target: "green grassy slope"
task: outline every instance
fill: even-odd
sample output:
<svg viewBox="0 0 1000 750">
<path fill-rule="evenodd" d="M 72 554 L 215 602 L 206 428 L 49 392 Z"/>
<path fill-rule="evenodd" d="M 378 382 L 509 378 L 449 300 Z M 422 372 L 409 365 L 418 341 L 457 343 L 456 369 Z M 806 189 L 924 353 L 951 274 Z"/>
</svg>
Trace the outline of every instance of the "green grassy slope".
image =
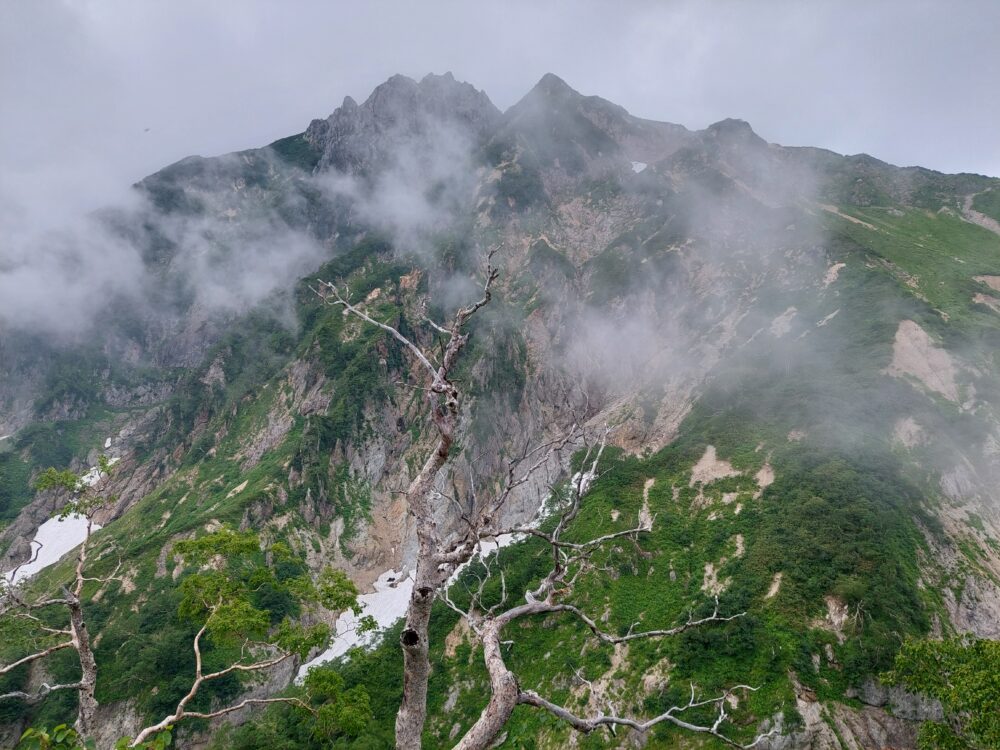
<svg viewBox="0 0 1000 750">
<path fill-rule="evenodd" d="M 761 720 L 782 713 L 786 730 L 799 725 L 789 673 L 823 700 L 848 702 L 844 690 L 889 667 L 903 637 L 927 634 L 932 617 L 944 615 L 940 593 L 920 583 L 930 561 L 927 539 L 943 534 L 931 511 L 939 501 L 938 472 L 953 458 L 949 447 L 987 429 L 980 419 L 886 374 L 898 322 L 909 318 L 953 343 L 980 344 L 991 337 L 998 321 L 970 303 L 974 275 L 998 272 L 997 239 L 954 217 L 915 210 L 841 209 L 873 228 L 832 216 L 828 248 L 831 260 L 846 263 L 830 290 L 799 299 L 795 333 L 809 336 L 811 356 L 797 359 L 781 341 L 739 355 L 706 389 L 672 445 L 646 458 L 617 454 L 589 495 L 572 532 L 579 540 L 635 525 L 647 479 L 655 526 L 636 548 L 623 543 L 601 555 L 597 570 L 583 579 L 571 598 L 614 631 L 671 626 L 712 609 L 703 587 L 708 563 L 727 585 L 719 600 L 724 613 L 747 611 L 746 618 L 689 632 L 676 640 L 634 643 L 625 655 L 602 647 L 575 621 L 550 618 L 512 629 L 508 658 L 524 686 L 585 711 L 587 692 L 574 673 L 609 684 L 620 709 L 648 716 L 685 697 L 692 681 L 707 695 L 737 681 L 761 687 L 732 711 L 734 736 L 750 739 Z M 431 714 L 425 746 L 446 747 L 472 723 L 485 702 L 486 679 L 479 652 L 457 636 L 455 614 L 441 606 L 435 613 Z M 350 685 L 364 685 L 372 696 L 376 722 L 358 738 L 343 737 L 334 747 L 389 747 L 400 678 L 395 632 L 388 632 L 381 647 L 334 666 Z M 219 748 L 262 748 L 292 738 L 310 748 L 296 716 L 278 710 L 271 717 L 218 739 Z M 505 748 L 564 747 L 569 731 L 547 715 L 521 706 L 512 719 Z M 542 543 L 530 540 L 500 552 L 509 591 L 522 592 L 544 572 L 547 559 Z M 691 469 L 709 445 L 740 474 L 701 487 L 690 485 Z M 932 446 L 906 451 L 893 441 L 893 424 L 904 416 L 916 417 L 937 438 Z M 824 619 L 830 597 L 851 614 L 842 641 Z M 648 748 L 691 746 L 683 733 L 666 727 L 652 732 Z M 599 732 L 581 741 L 583 747 L 617 747 L 620 739 Z M 755 477 L 767 462 L 776 479 L 761 492 Z M 451 632 L 449 654 L 442 644 Z M 452 595 L 462 599 L 461 582 Z"/>
<path fill-rule="evenodd" d="M 721 582 L 720 610 L 747 616 L 665 641 L 641 641 L 617 652 L 600 647 L 576 621 L 548 618 L 513 628 L 508 658 L 524 685 L 585 712 L 589 695 L 577 673 L 606 685 L 621 711 L 649 717 L 687 696 L 690 683 L 709 695 L 739 681 L 760 687 L 732 708 L 731 734 L 748 740 L 764 720 L 780 715 L 787 732 L 800 726 L 791 676 L 822 700 L 848 702 L 845 690 L 889 667 L 904 637 L 927 635 L 935 620 L 946 621 L 942 591 L 934 586 L 932 545 L 946 533 L 933 512 L 943 504 L 939 477 L 991 434 L 991 405 L 1000 397 L 1000 313 L 976 296 L 993 294 L 978 276 L 1000 276 L 1000 237 L 960 218 L 958 184 L 983 189 L 983 178 L 920 172 L 903 199 L 879 162 L 861 156 L 837 166 L 836 211 L 815 210 L 823 225 L 823 262 L 843 264 L 834 283 L 756 289 L 753 313 L 736 324 L 734 340 L 747 342 L 710 375 L 674 441 L 658 452 L 632 456 L 613 450 L 570 533 L 579 540 L 634 526 L 646 487 L 655 525 L 636 545 L 622 543 L 602 551 L 571 597 L 611 630 L 668 627 L 711 611 L 710 582 Z M 103 703 L 130 701 L 150 719 L 175 704 L 190 683 L 192 626 L 179 618 L 170 542 L 216 525 L 253 526 L 281 517 L 267 532 L 305 559 L 340 521 L 339 555 L 350 556 L 350 541 L 372 510 L 368 478 L 349 471 L 344 452 L 374 434 L 365 417 L 384 406 L 398 417 L 395 436 L 417 443 L 426 427 L 415 414 L 420 393 L 393 387 L 407 376 L 406 360 L 395 340 L 321 304 L 304 283 L 295 291 L 295 330 L 259 310 L 234 323 L 164 405 L 162 430 L 138 453 L 153 462 L 168 452 L 176 472 L 98 536 L 93 576 L 105 574 L 124 558 L 127 584 L 109 584 L 87 609 L 101 670 L 97 698 Z M 578 268 L 546 239 L 530 238 L 524 276 L 480 318 L 459 376 L 473 394 L 514 410 L 525 396 L 527 347 L 518 326 L 570 284 L 583 280 L 587 303 L 612 307 L 637 290 L 670 305 L 667 281 L 683 263 L 676 248 L 694 236 L 683 218 L 695 212 L 684 196 L 651 181 L 648 213 Z M 389 748 L 401 679 L 395 628 L 376 649 L 325 667 L 370 695 L 375 720 L 359 734 L 321 741 L 313 738 L 308 717 L 281 706 L 215 739 L 216 748 Z M 42 465 L 65 465 L 99 443 L 114 413 L 92 405 L 93 393 L 75 393 L 80 374 L 55 368 L 49 387 L 54 400 L 75 398 L 91 406 L 84 420 L 35 424 L 0 454 L 0 520 L 27 502 L 30 472 Z M 461 636 L 454 613 L 442 606 L 435 611 L 428 748 L 446 747 L 472 723 L 486 700 L 481 654 Z M 409 330 L 400 279 L 414 268 L 376 237 L 345 246 L 314 278 L 349 278 L 354 300 L 372 296 L 370 311 Z M 899 323 L 911 319 L 970 367 L 958 368 L 962 395 L 977 394 L 981 404 L 968 409 L 887 373 Z M 505 144 L 495 143 L 500 171 L 493 216 L 544 224 L 548 204 L 538 155 L 515 164 Z M 725 174 L 708 169 L 702 189 L 760 213 L 738 227 L 749 234 L 794 228 L 795 211 L 753 205 Z M 565 747 L 569 730 L 539 711 L 520 707 L 508 728 L 507 748 Z M 499 553 L 508 589 L 519 595 L 545 572 L 546 549 L 528 540 Z M 185 160 L 146 187 L 171 211 L 205 211 L 182 187 L 204 173 L 202 162 Z M 72 696 L 61 695 L 36 707 L 0 706 L 0 720 L 52 724 L 72 717 Z M 292 410 L 294 364 L 304 364 L 330 400 L 325 409 Z M 299 135 L 271 145 L 297 175 L 315 164 L 316 154 Z M 734 473 L 704 485 L 692 483 L 692 468 L 711 447 Z M 894 424 L 912 418 L 934 439 L 908 449 L 894 439 Z M 251 462 L 246 452 L 277 416 L 289 422 L 283 436 Z M 610 205 L 625 191 L 617 178 L 588 187 L 588 201 Z M 665 726 L 651 733 L 649 748 L 692 746 L 689 737 Z M 468 263 L 467 243 L 453 239 L 437 248 L 446 268 Z M 201 706 L 231 697 L 241 688 L 234 679 L 204 690 Z M 490 411 L 472 414 L 469 438 L 490 440 Z M 768 333 L 769 321 L 793 305 L 796 312 L 783 339 Z M 963 549 L 969 568 L 983 571 L 977 538 L 971 531 Z M 263 197 L 278 190 L 261 159 L 253 168 Z M 577 167 L 592 148 L 587 130 L 565 158 Z M 586 748 L 619 747 L 621 739 L 597 732 L 579 743 Z M 61 653 L 49 670 L 56 679 L 73 678 L 72 660 Z M 826 619 L 829 606 L 845 607 L 849 619 L 839 633 Z M 732 262 L 740 274 L 757 260 L 750 242 Z M 58 565 L 40 575 L 36 585 L 55 587 L 67 571 Z M 22 685 L 29 677 L 24 669 L 0 680 L 0 689 Z M 975 198 L 975 209 L 992 215 L 994 190 Z M 293 605 L 275 600 L 276 617 Z"/>
</svg>

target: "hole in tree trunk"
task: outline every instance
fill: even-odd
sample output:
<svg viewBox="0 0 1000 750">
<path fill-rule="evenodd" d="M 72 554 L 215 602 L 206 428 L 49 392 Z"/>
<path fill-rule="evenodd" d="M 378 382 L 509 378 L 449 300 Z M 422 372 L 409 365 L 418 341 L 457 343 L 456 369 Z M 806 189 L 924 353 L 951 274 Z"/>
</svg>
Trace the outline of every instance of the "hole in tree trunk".
<svg viewBox="0 0 1000 750">
<path fill-rule="evenodd" d="M 415 646 L 420 642 L 420 635 L 413 629 L 403 629 L 401 636 L 401 645 L 410 647 Z"/>
</svg>

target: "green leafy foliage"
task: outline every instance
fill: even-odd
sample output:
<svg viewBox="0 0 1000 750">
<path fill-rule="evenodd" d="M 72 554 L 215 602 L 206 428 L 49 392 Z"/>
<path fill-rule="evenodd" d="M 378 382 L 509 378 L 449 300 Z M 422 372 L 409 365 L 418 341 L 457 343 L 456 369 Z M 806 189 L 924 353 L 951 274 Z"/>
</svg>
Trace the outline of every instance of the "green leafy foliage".
<svg viewBox="0 0 1000 750">
<path fill-rule="evenodd" d="M 345 689 L 343 678 L 334 671 L 310 670 L 305 681 L 305 687 L 312 701 L 319 705 L 313 734 L 319 739 L 329 739 L 341 734 L 353 737 L 361 733 L 371 719 L 371 711 L 370 698 L 363 686 L 355 686 L 349 689 Z"/>
<path fill-rule="evenodd" d="M 102 491 L 100 483 L 89 484 L 85 482 L 83 477 L 68 469 L 59 470 L 53 467 L 49 467 L 39 475 L 34 485 L 37 491 L 60 490 L 71 494 L 69 499 L 59 512 L 59 518 L 64 519 L 73 514 L 89 516 L 96 510 L 115 500 L 114 496 Z M 105 481 L 113 471 L 113 465 L 106 456 L 100 455 L 97 468 L 101 482 Z"/>
<path fill-rule="evenodd" d="M 945 749 L 999 748 L 1000 741 L 1000 642 L 968 637 L 954 637 L 939 641 L 920 639 L 908 639 L 899 650 L 891 670 L 881 676 L 885 682 L 933 697 L 940 701 L 945 711 L 945 722 L 928 722 L 921 726 L 919 744 L 920 750 Z"/>
<path fill-rule="evenodd" d="M 73 727 L 65 724 L 61 724 L 49 729 L 29 727 L 22 735 L 17 750 L 97 750 L 96 742 L 92 739 L 83 739 Z M 165 750 L 170 746 L 172 739 L 172 732 L 170 728 L 156 734 L 150 739 L 138 746 L 139 750 Z M 115 750 L 126 750 L 131 747 L 131 738 L 126 737 L 118 740 L 115 744 Z"/>
<path fill-rule="evenodd" d="M 322 156 L 321 152 L 308 141 L 303 134 L 299 134 L 280 139 L 270 144 L 269 148 L 289 164 L 311 172 Z"/>
<path fill-rule="evenodd" d="M 87 350 L 80 352 L 60 352 L 55 354 L 47 371 L 43 388 L 34 405 L 37 415 L 44 415 L 52 408 L 59 405 L 71 408 L 84 409 L 98 399 L 99 368 L 104 364 L 97 352 Z"/>
<path fill-rule="evenodd" d="M 307 674 L 302 687 L 291 688 L 289 695 L 307 701 L 312 711 L 306 711 L 294 705 L 278 704 L 269 707 L 265 714 L 250 724 L 219 734 L 211 747 L 244 750 L 325 750 L 331 748 L 369 748 L 386 746 L 370 743 L 370 732 L 374 718 L 372 700 L 366 687 L 361 685 L 347 687 L 344 677 L 336 671 L 324 668 L 312 668 Z"/>
<path fill-rule="evenodd" d="M 878 208 L 856 208 L 843 211 L 859 221 L 837 220 L 837 230 L 880 257 L 909 293 L 947 314 L 950 324 L 973 323 L 991 328 L 1000 325 L 995 313 L 974 302 L 974 295 L 985 290 L 973 277 L 996 272 L 995 258 L 1000 250 L 1000 237 L 990 231 L 962 219 L 954 212 L 932 212 L 918 209 Z"/>
<path fill-rule="evenodd" d="M 972 207 L 976 210 L 1000 222 L 1000 189 L 994 187 L 977 194 L 973 200 Z"/>
<path fill-rule="evenodd" d="M 154 735 L 139 746 L 139 750 L 166 750 L 171 744 L 173 735 L 172 730 L 172 726 Z M 132 744 L 132 738 L 125 737 L 118 740 L 115 746 L 115 750 L 128 750 Z"/>
<path fill-rule="evenodd" d="M 73 727 L 65 724 L 58 724 L 50 730 L 42 728 L 29 728 L 22 734 L 18 749 L 23 750 L 96 750 L 96 743 L 92 740 L 83 740 Z"/>
<path fill-rule="evenodd" d="M 70 470 L 58 470 L 51 466 L 43 472 L 35 482 L 35 489 L 39 491 L 44 491 L 54 489 L 62 489 L 71 492 L 75 492 L 81 489 L 81 482 L 79 476 Z"/>
<path fill-rule="evenodd" d="M 19 432 L 16 438 L 15 446 L 18 451 L 26 451 L 32 463 L 37 466 L 67 467 L 73 457 L 73 451 L 58 424 L 49 422 L 36 422 Z"/>
<path fill-rule="evenodd" d="M 801 362 L 780 346 L 736 357 L 713 374 L 672 446 L 643 459 L 609 451 L 608 472 L 594 488 L 572 531 L 578 539 L 623 528 L 636 517 L 645 480 L 656 480 L 649 497 L 658 522 L 638 546 L 609 548 L 596 561 L 602 574 L 583 577 L 575 594 L 581 604 L 619 633 L 636 624 L 674 624 L 711 606 L 702 585 L 708 564 L 727 585 L 720 599 L 724 612 L 747 611 L 738 621 L 688 632 L 671 642 L 635 644 L 614 679 L 637 697 L 634 709 L 646 715 L 676 701 L 689 680 L 708 693 L 738 679 L 762 686 L 733 713 L 746 734 L 762 717 L 783 711 L 788 728 L 798 720 L 787 677 L 793 671 L 823 699 L 842 699 L 844 687 L 889 665 L 901 639 L 926 632 L 931 595 L 921 590 L 917 565 L 923 538 L 914 520 L 939 533 L 921 509 L 947 452 L 936 445 L 923 448 L 928 484 L 889 447 L 885 426 L 912 413 L 936 436 L 977 434 L 972 415 L 951 413 L 883 374 L 899 319 L 914 319 L 950 346 L 964 336 L 963 351 L 989 351 L 990 338 L 973 341 L 972 324 L 998 328 L 992 314 L 971 301 L 984 288 L 972 274 L 993 272 L 1000 245 L 955 214 L 962 191 L 982 188 L 982 178 L 909 171 L 903 197 L 893 168 L 864 155 L 828 165 L 829 192 L 855 221 L 829 216 L 831 259 L 848 259 L 837 287 L 805 301 L 777 293 L 737 327 L 744 328 L 795 303 L 817 357 Z M 341 571 L 309 578 L 298 549 L 301 528 L 343 520 L 342 549 L 371 507 L 371 487 L 341 459 L 371 433 L 365 417 L 385 406 L 404 414 L 397 428 L 418 441 L 423 424 L 398 402 L 392 381 L 406 378 L 406 360 L 395 341 L 319 303 L 303 284 L 296 294 L 297 327 L 259 310 L 238 320 L 201 366 L 184 377 L 164 413 L 165 430 L 143 455 L 175 453 L 181 470 L 106 532 L 134 563 L 136 594 L 114 584 L 87 608 L 100 635 L 101 701 L 139 696 L 139 710 L 162 715 L 188 687 L 193 664 L 189 642 L 205 626 L 208 668 L 229 664 L 243 639 L 263 640 L 303 655 L 326 638 L 325 629 L 297 624 L 311 603 L 357 611 L 356 591 Z M 302 694 L 317 713 L 279 705 L 228 737 L 240 748 L 389 747 L 402 678 L 392 630 L 380 647 L 311 673 Z M 590 303 L 610 303 L 641 289 L 669 301 L 678 245 L 691 237 L 691 195 L 676 193 L 650 168 L 631 187 L 613 175 L 586 181 L 591 208 L 628 194 L 649 201 L 644 225 L 620 234 L 578 271 L 561 252 L 533 234 L 525 274 L 583 283 Z M 616 150 L 590 119 L 552 102 L 558 127 L 527 141 L 497 137 L 482 155 L 496 169 L 494 217 L 538 224 L 547 201 L 541 166 L 582 174 L 592 157 Z M 470 439 L 488 440 L 495 411 L 521 407 L 530 364 L 520 326 L 526 313 L 519 297 L 495 319 L 479 315 L 462 376 L 476 402 Z M 508 650 L 524 682 L 561 701 L 575 697 L 574 670 L 591 677 L 610 673 L 613 661 L 572 621 L 526 622 Z M 444 746 L 482 707 L 486 684 L 476 649 L 465 641 L 446 652 L 441 645 L 456 623 L 453 613 L 440 608 L 435 613 L 429 746 Z M 326 264 L 315 276 L 347 282 L 355 300 L 367 298 L 371 314 L 409 331 L 399 277 L 411 268 L 391 258 L 389 244 L 373 233 Z M 65 468 L 79 451 L 64 422 L 50 422 L 25 430 L 13 454 L 0 454 L 0 505 L 23 503 L 30 475 L 39 464 Z M 321 380 L 330 408 L 286 413 L 292 423 L 281 443 L 249 462 L 243 449 L 286 402 L 285 369 L 293 360 Z M 316 165 L 319 154 L 299 135 L 272 143 L 270 156 L 244 154 L 238 174 L 252 191 Z M 183 213 L 207 210 L 194 187 L 208 176 L 205 159 L 178 163 L 145 186 L 161 209 Z M 548 562 L 544 544 L 529 540 L 497 555 L 510 590 L 519 591 L 535 582 Z M 521 707 L 515 714 L 508 741 L 512 746 L 559 745 L 567 733 L 548 717 Z M 698 172 L 694 181 L 719 201 L 747 192 L 692 151 L 677 153 L 675 165 Z M 741 473 L 702 487 L 690 486 L 690 467 L 710 444 Z M 74 391 L 73 369 L 56 369 L 43 406 L 89 404 L 94 394 Z M 438 259 L 445 268 L 468 270 L 470 240 L 459 235 L 437 243 Z M 255 535 L 230 529 L 251 527 L 281 512 L 292 532 L 265 547 Z M 847 607 L 846 644 L 820 626 L 829 599 Z M 216 682 L 197 699 L 202 707 L 224 701 L 242 688 L 235 678 Z M 646 695 L 638 676 L 669 666 L 670 685 Z M 924 745 L 949 746 L 951 726 L 925 726 Z M 751 477 L 767 460 L 778 479 L 760 494 Z M 653 384 L 642 416 L 651 427 L 664 390 Z M 651 747 L 675 746 L 673 729 L 651 732 Z M 540 306 L 545 298 L 529 278 L 517 292 Z M 613 744 L 614 739 L 596 733 L 580 742 L 589 749 Z M 990 214 L 995 191 L 976 196 L 976 209 Z M 54 473 L 41 481 L 72 491 L 69 476 Z M 833 313 L 839 316 L 821 331 L 810 324 Z M 567 136 L 567 143 L 549 144 L 547 132 Z M 779 575 L 780 591 L 766 593 Z"/>
<path fill-rule="evenodd" d="M 32 496 L 30 488 L 30 465 L 18 455 L 12 452 L 0 453 L 0 524 L 15 517 L 20 508 L 29 503 Z"/>
<path fill-rule="evenodd" d="M 356 607 L 357 590 L 345 575 L 325 571 L 318 586 L 306 572 L 289 576 L 290 570 L 267 564 L 256 533 L 238 532 L 226 528 L 177 543 L 175 549 L 195 570 L 183 577 L 180 585 L 181 597 L 178 609 L 180 617 L 204 627 L 212 643 L 222 652 L 237 648 L 244 642 L 272 642 L 284 651 L 298 653 L 304 657 L 311 649 L 325 644 L 329 637 L 329 627 L 321 624 L 305 627 L 292 622 L 291 617 L 298 614 L 301 605 L 321 602 L 338 603 L 348 607 Z"/>
</svg>

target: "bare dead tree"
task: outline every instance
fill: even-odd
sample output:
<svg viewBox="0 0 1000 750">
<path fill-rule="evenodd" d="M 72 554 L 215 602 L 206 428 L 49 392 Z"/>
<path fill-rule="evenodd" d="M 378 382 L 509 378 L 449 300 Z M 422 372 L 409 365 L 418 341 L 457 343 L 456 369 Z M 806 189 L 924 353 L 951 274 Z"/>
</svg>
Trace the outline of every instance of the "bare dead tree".
<svg viewBox="0 0 1000 750">
<path fill-rule="evenodd" d="M 446 534 L 435 521 L 435 512 L 440 503 L 450 499 L 436 488 L 449 461 L 462 406 L 463 392 L 451 377 L 469 336 L 465 329 L 470 319 L 491 301 L 498 272 L 493 260 L 500 247 L 496 246 L 487 252 L 482 296 L 479 300 L 456 311 L 447 325 L 441 325 L 425 317 L 425 322 L 444 339 L 438 357 L 426 351 L 392 325 L 374 319 L 351 301 L 348 291 L 331 282 L 320 280 L 314 290 L 327 304 L 343 307 L 346 313 L 388 333 L 408 350 L 425 373 L 429 383 L 424 389 L 437 438 L 430 454 L 406 491 L 409 513 L 415 523 L 418 545 L 413 587 L 400 640 L 404 659 L 403 698 L 395 721 L 396 747 L 400 750 L 419 750 L 427 711 L 427 688 L 430 671 L 428 632 L 433 603 L 454 572 L 473 556 L 481 538 L 497 534 L 498 520 L 508 499 L 537 472 L 552 462 L 555 455 L 572 441 L 579 429 L 575 426 L 559 437 L 532 448 L 525 447 L 508 461 L 505 474 L 499 488 L 481 496 L 474 495 L 471 511 L 450 498 L 459 508 L 459 517 L 463 524 L 459 531 Z"/>
<path fill-rule="evenodd" d="M 15 699 L 34 704 L 55 691 L 74 690 L 78 696 L 77 718 L 74 726 L 82 736 L 89 737 L 93 730 L 98 703 L 95 696 L 97 673 L 97 665 L 83 611 L 85 584 L 92 581 L 106 583 L 116 579 L 117 566 L 110 576 L 100 579 L 89 577 L 85 574 L 96 512 L 112 500 L 107 494 L 111 462 L 103 455 L 95 472 L 82 478 L 68 471 L 46 470 L 36 484 L 37 489 L 62 489 L 71 493 L 71 498 L 59 515 L 64 519 L 74 514 L 83 516 L 86 523 L 84 539 L 79 546 L 72 583 L 61 587 L 61 594 L 54 596 L 33 596 L 24 582 L 18 580 L 18 574 L 24 565 L 36 561 L 43 545 L 38 541 L 30 560 L 16 567 L 5 580 L 0 600 L 0 618 L 8 624 L 28 625 L 35 632 L 28 641 L 39 645 L 27 655 L 0 667 L 0 674 L 5 674 L 22 665 L 39 661 L 58 651 L 71 648 L 77 652 L 81 675 L 78 681 L 51 685 L 45 682 L 35 692 L 13 691 L 0 695 L 0 700 Z M 40 615 L 54 608 L 63 608 L 68 615 L 65 627 L 48 627 Z"/>
<path fill-rule="evenodd" d="M 501 533 L 532 535 L 545 541 L 551 549 L 552 568 L 535 589 L 524 592 L 524 603 L 509 607 L 506 580 L 487 555 L 480 552 L 477 560 L 482 566 L 478 587 L 471 591 L 468 607 L 458 607 L 445 589 L 438 596 L 465 620 L 481 646 L 490 681 L 490 698 L 478 719 L 455 746 L 455 750 L 484 750 L 494 744 L 518 704 L 544 709 L 580 732 L 589 733 L 601 727 L 626 727 L 643 732 L 665 721 L 691 732 L 710 735 L 733 747 L 754 748 L 774 732 L 761 734 L 748 744 L 741 744 L 721 731 L 727 716 L 727 702 L 738 692 L 751 692 L 758 689 L 747 685 L 737 685 L 712 698 L 698 698 L 693 683 L 688 703 L 673 706 L 657 716 L 643 720 L 618 715 L 612 705 L 610 714 L 582 717 L 534 692 L 521 687 L 516 675 L 507 665 L 504 656 L 504 630 L 517 620 L 536 615 L 565 614 L 583 623 L 594 637 L 605 644 L 616 645 L 642 639 L 670 637 L 699 626 L 730 621 L 746 616 L 743 612 L 727 616 L 720 615 L 717 597 L 712 615 L 696 619 L 692 616 L 683 624 L 671 628 L 634 632 L 634 624 L 625 635 L 614 635 L 606 631 L 579 607 L 566 601 L 581 576 L 594 569 L 591 559 L 593 553 L 609 542 L 627 538 L 638 544 L 638 535 L 651 530 L 651 520 L 626 530 L 603 535 L 581 542 L 567 541 L 565 533 L 579 512 L 583 496 L 597 475 L 607 436 L 606 430 L 599 443 L 587 446 L 581 471 L 573 477 L 563 495 L 569 494 L 552 532 L 530 527 L 510 528 Z M 712 724 L 699 724 L 683 718 L 684 712 L 714 705 L 716 714 Z M 485 584 L 496 576 L 500 579 L 500 600 L 488 606 L 484 603 Z M 557 497 L 560 488 L 553 488 Z"/>
<path fill-rule="evenodd" d="M 396 719 L 396 749 L 419 750 L 426 716 L 427 687 L 430 670 L 428 632 L 433 601 L 438 598 L 463 615 L 482 645 L 491 685 L 491 698 L 479 719 L 456 747 L 465 750 L 486 749 L 495 741 L 517 704 L 532 705 L 549 711 L 580 731 L 588 732 L 602 726 L 646 729 L 666 721 L 694 732 L 709 734 L 734 746 L 743 747 L 723 734 L 720 728 L 726 718 L 726 700 L 736 691 L 753 691 L 749 686 L 735 686 L 721 696 L 698 700 L 694 694 L 686 705 L 675 706 L 659 716 L 645 721 L 610 715 L 582 718 L 530 691 L 522 690 L 513 672 L 506 666 L 502 651 L 504 628 L 515 620 L 543 613 L 563 613 L 579 619 L 603 643 L 618 644 L 642 638 L 668 637 L 700 625 L 737 619 L 744 613 L 723 617 L 716 608 L 713 614 L 676 627 L 616 636 L 606 632 L 578 607 L 561 599 L 589 567 L 592 553 L 606 543 L 625 538 L 633 540 L 649 528 L 643 525 L 578 543 L 569 541 L 563 536 L 579 513 L 582 499 L 595 476 L 608 436 L 586 446 L 583 468 L 569 483 L 570 500 L 550 533 L 531 527 L 501 528 L 502 511 L 510 497 L 542 471 L 561 464 L 560 452 L 578 445 L 585 435 L 580 419 L 558 436 L 531 447 L 526 444 L 508 459 L 498 485 L 483 491 L 470 476 L 469 504 L 438 489 L 451 454 L 464 394 L 450 377 L 469 336 L 464 329 L 470 318 L 490 301 L 498 273 L 493 264 L 496 247 L 487 256 L 482 299 L 457 311 L 448 326 L 426 321 L 444 339 L 438 359 L 388 323 L 376 320 L 351 300 L 347 289 L 322 280 L 314 290 L 324 301 L 390 334 L 410 352 L 430 380 L 425 390 L 437 438 L 433 450 L 406 491 L 418 538 L 415 580 L 401 637 L 404 662 L 403 698 Z M 469 608 L 459 609 L 449 597 L 447 586 L 456 571 L 476 556 L 488 566 L 489 557 L 482 554 L 482 541 L 508 534 L 532 535 L 544 539 L 552 549 L 553 567 L 535 590 L 525 593 L 525 603 L 500 611 L 500 604 L 480 609 L 486 581 L 495 573 L 489 567 Z M 443 531 L 435 521 L 435 511 L 442 502 L 451 502 L 459 522 L 457 530 Z M 710 705 L 719 708 L 715 723 L 703 726 L 685 720 L 678 714 Z M 503 571 L 497 571 L 503 591 L 502 604 L 507 600 Z M 764 737 L 759 737 L 747 748 L 756 746 Z"/>
</svg>

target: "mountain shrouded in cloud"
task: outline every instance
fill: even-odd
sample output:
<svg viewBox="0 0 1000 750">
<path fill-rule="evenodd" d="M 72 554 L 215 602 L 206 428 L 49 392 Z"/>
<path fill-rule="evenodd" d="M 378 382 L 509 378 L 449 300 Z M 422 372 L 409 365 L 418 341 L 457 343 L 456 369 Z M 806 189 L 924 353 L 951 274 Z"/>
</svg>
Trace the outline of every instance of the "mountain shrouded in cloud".
<svg viewBox="0 0 1000 750">
<path fill-rule="evenodd" d="M 124 199 L 71 222 L 23 220 L 0 264 L 0 514 L 5 569 L 29 558 L 34 534 L 66 497 L 30 488 L 46 465 L 88 470 L 102 450 L 116 457 L 112 504 L 100 513 L 95 575 L 123 569 L 93 600 L 98 702 L 109 717 L 100 742 L 133 732 L 177 701 L 190 625 L 177 611 L 177 588 L 192 571 L 174 546 L 224 527 L 254 530 L 281 551 L 279 570 L 291 577 L 335 565 L 356 581 L 383 624 L 393 622 L 415 559 L 416 541 L 402 491 L 433 446 L 420 365 L 398 341 L 319 299 L 317 282 L 332 281 L 374 320 L 391 324 L 433 353 L 440 342 L 434 324 L 481 294 L 483 253 L 497 247 L 498 286 L 476 320 L 456 378 L 466 392 L 450 474 L 440 482 L 435 524 L 458 534 L 478 491 L 499 481 L 511 456 L 551 439 L 575 419 L 610 432 L 608 454 L 571 530 L 581 535 L 617 534 L 641 521 L 649 531 L 608 549 L 566 594 L 611 633 L 672 627 L 718 608 L 747 615 L 667 640 L 601 651 L 580 622 L 524 621 L 507 657 L 525 688 L 557 697 L 578 712 L 652 715 L 688 698 L 691 683 L 707 694 L 743 682 L 754 685 L 725 705 L 740 742 L 774 729 L 761 748 L 915 747 L 921 722 L 944 728 L 942 700 L 881 683 L 902 643 L 937 635 L 999 636 L 1000 385 L 995 354 L 1000 332 L 1000 179 L 891 165 L 872 157 L 770 143 L 742 119 L 725 119 L 701 130 L 645 119 L 549 74 L 503 112 L 480 90 L 449 75 L 390 78 L 360 104 L 349 98 L 334 113 L 266 146 L 211 158 L 189 157 L 140 180 Z M 474 641 L 452 608 L 436 610 L 426 747 L 451 746 L 479 716 L 488 690 Z M 385 747 L 399 697 L 398 635 L 392 628 L 371 647 L 319 668 L 371 709 L 371 720 L 337 736 L 344 747 Z M 307 714 L 277 705 L 224 731 L 216 724 L 178 726 L 177 742 L 225 748 L 321 747 Z M 544 523 L 552 485 L 580 470 L 568 460 L 514 492 L 502 512 L 506 524 Z M 550 558 L 538 540 L 516 540 L 493 561 L 511 592 L 527 588 Z M 507 737 L 528 747 L 575 743 L 571 728 L 524 705 L 511 716 Z M 634 733 L 590 734 L 593 747 L 671 747 L 684 740 L 673 728 Z M 65 718 L 66 705 L 0 706 L 5 739 L 38 722 Z M 294 689 L 295 660 L 260 684 L 222 684 L 205 702 Z M 254 596 L 275 617 L 334 619 L 335 613 L 305 614 L 275 586 Z M 12 690 L 42 676 L 27 669 L 10 677 Z M 459 598 L 479 571 L 471 568 L 452 591 Z M 54 663 L 52 677 L 71 679 L 70 664 Z"/>
</svg>

